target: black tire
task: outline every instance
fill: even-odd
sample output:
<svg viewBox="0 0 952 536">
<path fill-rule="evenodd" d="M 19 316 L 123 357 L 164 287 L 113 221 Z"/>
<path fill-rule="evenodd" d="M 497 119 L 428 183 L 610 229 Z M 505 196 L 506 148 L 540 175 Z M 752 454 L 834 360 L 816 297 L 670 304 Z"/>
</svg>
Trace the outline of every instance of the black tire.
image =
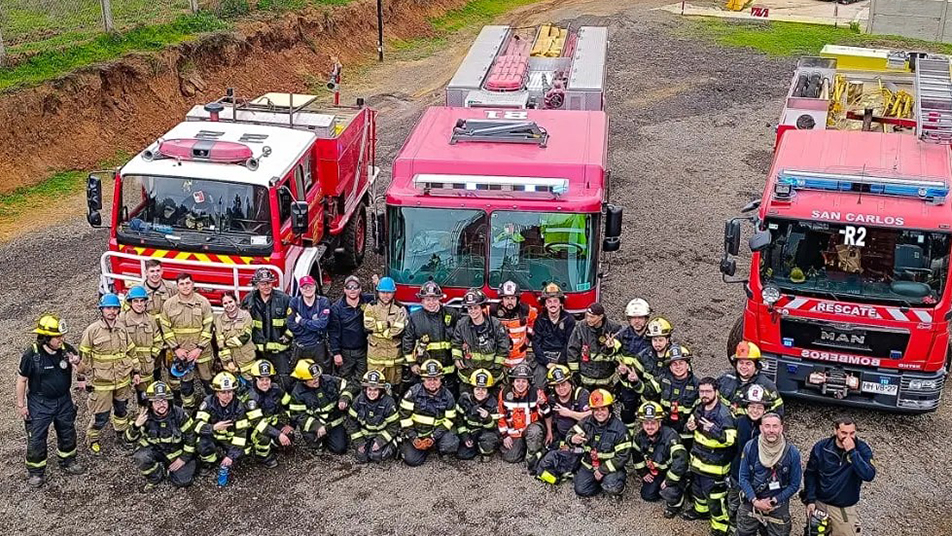
<svg viewBox="0 0 952 536">
<path fill-rule="evenodd" d="M 342 246 L 345 252 L 340 256 L 339 263 L 339 269 L 344 270 L 349 270 L 358 267 L 362 262 L 365 256 L 367 239 L 367 214 L 366 205 L 362 203 L 361 204 L 345 228 L 342 238 Z"/>
<path fill-rule="evenodd" d="M 737 344 L 743 340 L 743 315 L 737 319 L 729 334 L 727 344 L 727 355 L 729 356 L 733 355 L 736 350 Z"/>
</svg>

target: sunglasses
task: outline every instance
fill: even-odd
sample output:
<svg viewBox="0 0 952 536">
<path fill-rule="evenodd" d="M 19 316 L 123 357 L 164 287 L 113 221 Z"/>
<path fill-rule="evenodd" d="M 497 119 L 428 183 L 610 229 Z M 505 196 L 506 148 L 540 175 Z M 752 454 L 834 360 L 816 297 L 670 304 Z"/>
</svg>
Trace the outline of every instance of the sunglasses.
<svg viewBox="0 0 952 536">
<path fill-rule="evenodd" d="M 347 284 L 344 288 L 347 290 L 358 290 L 361 288 L 360 285 L 352 284 L 348 285 Z"/>
</svg>

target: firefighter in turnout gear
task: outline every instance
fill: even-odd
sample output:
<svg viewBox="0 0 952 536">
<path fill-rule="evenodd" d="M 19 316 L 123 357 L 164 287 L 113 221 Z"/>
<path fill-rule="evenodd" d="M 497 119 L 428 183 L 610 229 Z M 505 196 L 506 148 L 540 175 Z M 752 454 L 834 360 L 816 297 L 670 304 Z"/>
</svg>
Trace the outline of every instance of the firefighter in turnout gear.
<svg viewBox="0 0 952 536">
<path fill-rule="evenodd" d="M 659 389 L 654 373 L 648 371 L 638 357 L 627 353 L 624 347 L 619 357 L 619 364 L 617 368 L 618 378 L 617 392 L 618 400 L 621 405 L 620 416 L 623 422 L 632 429 L 637 428 L 637 413 L 640 406 L 645 402 L 656 400 Z"/>
<path fill-rule="evenodd" d="M 673 326 L 667 319 L 659 316 L 648 322 L 646 330 L 650 342 L 650 346 L 638 356 L 645 370 L 653 376 L 657 377 L 664 368 L 664 357 L 667 351 L 671 346 L 671 336 L 673 332 Z"/>
<path fill-rule="evenodd" d="M 500 451 L 503 460 L 510 463 L 517 463 L 525 460 L 529 472 L 535 472 L 536 466 L 544 453 L 545 446 L 551 443 L 553 439 L 551 420 L 547 418 L 551 412 L 544 390 L 532 387 L 532 370 L 527 364 L 523 363 L 513 368 L 509 373 L 510 385 L 500 391 L 498 396 L 499 432 L 503 439 Z"/>
<path fill-rule="evenodd" d="M 496 398 L 490 395 L 490 391 L 495 384 L 491 372 L 485 369 L 477 369 L 471 375 L 467 383 L 471 388 L 471 392 L 461 392 L 457 406 L 457 414 L 459 423 L 457 429 L 460 441 L 457 455 L 460 459 L 467 460 L 474 459 L 478 453 L 481 457 L 481 461 L 489 461 L 500 444 L 500 435 L 497 427 L 500 416 L 498 412 L 498 403 Z"/>
<path fill-rule="evenodd" d="M 394 300 L 396 289 L 394 279 L 385 276 L 377 284 L 377 301 L 364 309 L 363 324 L 368 333 L 367 369 L 382 372 L 386 383 L 399 390 L 402 379 L 403 356 L 402 351 L 402 335 L 407 323 L 407 313 L 405 308 Z"/>
<path fill-rule="evenodd" d="M 560 441 L 565 439 L 570 429 L 583 419 L 592 414 L 589 405 L 590 393 L 586 388 L 573 385 L 571 373 L 566 365 L 556 365 L 548 371 L 548 387 L 547 396 L 550 407 L 550 416 L 553 438 Z M 557 446 L 554 440 L 549 446 Z"/>
<path fill-rule="evenodd" d="M 598 303 L 593 303 L 586 312 L 584 321 L 577 323 L 568 345 L 568 367 L 579 374 L 582 386 L 589 389 L 602 388 L 610 389 L 615 384 L 616 359 L 622 346 L 616 336 L 621 329 L 619 325 L 606 318 L 604 307 Z"/>
<path fill-rule="evenodd" d="M 411 466 L 419 466 L 425 462 L 430 451 L 435 448 L 442 455 L 456 454 L 459 447 L 459 438 L 456 434 L 454 423 L 457 417 L 455 399 L 448 389 L 442 385 L 444 366 L 434 358 L 424 361 L 420 369 L 421 383 L 413 385 L 404 395 L 400 404 L 401 424 L 403 439 L 401 451 L 405 463 Z"/>
<path fill-rule="evenodd" d="M 699 403 L 686 422 L 686 429 L 694 433 L 694 442 L 691 449 L 690 458 L 692 477 L 692 493 L 694 497 L 694 508 L 685 511 L 682 516 L 686 519 L 710 518 L 711 535 L 720 536 L 728 534 L 731 530 L 727 502 L 729 472 L 734 453 L 737 432 L 734 419 L 729 408 L 719 400 L 715 378 L 705 377 L 698 382 Z"/>
<path fill-rule="evenodd" d="M 389 386 L 383 373 L 377 370 L 370 370 L 363 375 L 362 382 L 363 392 L 357 396 L 348 411 L 348 417 L 345 423 L 354 451 L 355 458 L 358 463 L 381 462 L 396 458 L 397 442 L 400 432 L 400 419 L 394 399 L 389 393 Z"/>
<path fill-rule="evenodd" d="M 191 485 L 196 471 L 194 422 L 183 409 L 172 404 L 173 393 L 166 383 L 158 381 L 150 384 L 144 393 L 149 405 L 141 409 L 132 426 L 126 430 L 126 438 L 137 445 L 132 458 L 140 472 L 147 479 L 146 490 L 150 490 L 167 478 L 173 486 L 181 488 Z"/>
<path fill-rule="evenodd" d="M 194 430 L 198 437 L 196 451 L 203 466 L 210 467 L 218 464 L 218 477 L 219 487 L 227 484 L 228 476 L 233 465 L 245 452 L 247 444 L 247 436 L 250 426 L 246 413 L 245 405 L 235 395 L 237 384 L 237 378 L 229 372 L 220 372 L 212 379 L 211 386 L 215 393 L 206 397 L 196 412 Z M 224 457 L 218 462 L 221 453 Z"/>
<path fill-rule="evenodd" d="M 646 352 L 651 346 L 650 337 L 647 333 L 647 325 L 650 317 L 651 309 L 647 301 L 641 298 L 634 298 L 626 304 L 625 312 L 628 324 L 624 329 L 619 337 L 622 343 L 622 350 L 625 355 L 634 356 L 639 356 Z"/>
<path fill-rule="evenodd" d="M 527 355 L 534 332 L 534 327 L 538 314 L 538 309 L 520 301 L 521 290 L 516 282 L 510 280 L 501 284 L 498 293 L 501 302 L 490 305 L 490 315 L 498 320 L 506 330 L 510 340 L 510 349 L 504 363 L 505 367 L 509 369 L 521 363 L 528 363 L 531 367 L 535 363 L 526 360 Z"/>
<path fill-rule="evenodd" d="M 460 381 L 466 383 L 474 370 L 483 368 L 492 372 L 495 382 L 500 382 L 503 377 L 504 364 L 509 353 L 510 339 L 501 323 L 496 318 L 486 315 L 485 306 L 487 299 L 482 291 L 474 288 L 467 291 L 462 300 L 462 304 L 468 314 L 458 321 L 452 341 L 452 354 Z"/>
<path fill-rule="evenodd" d="M 685 423 L 699 401 L 697 380 L 690 366 L 691 355 L 689 350 L 683 346 L 673 346 L 666 351 L 665 369 L 658 378 L 659 394 L 659 401 L 665 412 L 664 424 L 679 433 L 685 447 L 689 452 L 693 441 L 693 432 L 685 429 Z"/>
<path fill-rule="evenodd" d="M 129 425 L 129 402 L 133 395 L 133 385 L 139 384 L 141 365 L 135 354 L 135 347 L 118 318 L 121 306 L 119 298 L 114 294 L 104 294 L 99 303 L 100 319 L 87 327 L 83 333 L 80 345 L 81 361 L 77 371 L 90 377 L 93 389 L 89 394 L 88 405 L 90 420 L 86 433 L 86 442 L 91 452 L 98 455 L 101 451 L 100 436 L 112 414 L 112 424 L 120 444 L 126 447 L 131 446 L 125 441 L 124 434 Z"/>
<path fill-rule="evenodd" d="M 440 303 L 444 293 L 434 281 L 426 281 L 416 295 L 421 301 L 422 307 L 410 314 L 402 339 L 402 348 L 406 366 L 410 369 L 411 381 L 420 376 L 421 365 L 428 359 L 435 359 L 443 366 L 445 386 L 452 391 L 456 370 L 451 351 L 452 346 L 451 342 L 459 315 L 458 310 L 445 307 Z"/>
<path fill-rule="evenodd" d="M 749 385 L 754 384 L 760 385 L 764 391 L 773 401 L 767 411 L 783 415 L 783 401 L 775 383 L 768 378 L 762 371 L 763 359 L 760 349 L 756 344 L 746 341 L 741 341 L 737 346 L 735 352 L 729 359 L 733 369 L 723 374 L 718 380 L 719 392 L 723 402 L 730 407 L 735 416 L 742 415 L 744 410 L 742 405 L 743 399 Z"/>
<path fill-rule="evenodd" d="M 299 380 L 292 389 L 289 409 L 294 426 L 299 429 L 308 445 L 314 448 L 324 448 L 335 454 L 344 454 L 348 446 L 348 438 L 344 423 L 348 408 L 354 397 L 353 387 L 345 379 L 325 374 L 319 364 L 310 359 L 301 359 L 296 365 L 291 377 Z"/>
<path fill-rule="evenodd" d="M 256 459 L 268 468 L 277 467 L 277 460 L 273 450 L 276 444 L 286 448 L 292 444 L 293 427 L 289 424 L 288 413 L 292 397 L 273 381 L 276 374 L 274 366 L 268 360 L 257 360 L 251 367 L 254 378 L 250 388 L 244 393 L 244 401 L 246 408 L 246 416 L 249 422 L 250 436 Z"/>
<path fill-rule="evenodd" d="M 241 308 L 248 311 L 252 319 L 252 341 L 259 357 L 270 361 L 276 368 L 279 382 L 285 390 L 290 390 L 291 386 L 290 374 L 292 365 L 290 348 L 293 335 L 288 326 L 287 321 L 292 312 L 290 305 L 290 297 L 282 291 L 274 288 L 277 278 L 273 272 L 267 268 L 258 268 L 251 281 L 256 288 L 242 299 Z"/>
<path fill-rule="evenodd" d="M 60 467 L 68 474 L 82 474 L 83 468 L 76 460 L 76 432 L 75 428 L 76 406 L 71 397 L 70 388 L 74 366 L 80 364 L 80 358 L 74 348 L 62 341 L 67 330 L 64 322 L 54 314 L 43 314 L 32 332 L 36 334 L 36 342 L 22 354 L 16 384 L 16 400 L 17 412 L 24 421 L 27 436 L 26 464 L 28 472 L 28 482 L 33 488 L 44 484 L 48 450 L 47 440 L 50 424 L 54 427 L 57 438 L 57 455 Z"/>
<path fill-rule="evenodd" d="M 224 293 L 221 300 L 224 311 L 215 317 L 214 326 L 216 344 L 218 349 L 218 355 L 224 369 L 236 375 L 240 375 L 248 383 L 253 382 L 255 359 L 255 347 L 252 341 L 252 331 L 253 321 L 249 312 L 240 308 L 237 300 L 232 294 Z"/>
<path fill-rule="evenodd" d="M 534 378 L 534 386 L 539 387 L 546 385 L 549 372 L 557 365 L 567 365 L 567 348 L 569 339 L 575 328 L 576 322 L 574 316 L 564 310 L 564 293 L 556 283 L 549 283 L 544 287 L 540 299 L 544 308 L 541 315 L 536 319 L 532 344 L 533 353 L 536 363 Z"/>
<path fill-rule="evenodd" d="M 164 346 L 162 335 L 156 320 L 147 310 L 148 302 L 148 293 L 143 286 L 133 286 L 125 297 L 130 308 L 120 313 L 119 320 L 134 346 L 134 352 L 139 361 L 140 381 L 136 388 L 140 404 L 145 405 L 149 403 L 144 395 L 154 379 L 153 372 L 156 368 L 156 362 Z"/>
<path fill-rule="evenodd" d="M 211 349 L 213 317 L 211 305 L 207 299 L 195 292 L 191 275 L 183 273 L 176 277 L 177 294 L 165 301 L 160 318 L 160 325 L 169 356 L 173 361 L 170 366 L 192 364 L 196 366 L 200 379 L 207 389 L 207 382 L 212 379 L 212 353 Z M 196 400 L 194 380 L 195 372 L 189 371 L 180 377 L 169 379 L 169 385 L 173 390 L 180 392 L 183 407 L 188 411 L 196 406 Z"/>
<path fill-rule="evenodd" d="M 610 392 L 604 389 L 596 389 L 590 396 L 589 405 L 592 411 L 592 415 L 584 419 L 571 429 L 567 437 L 568 443 L 581 449 L 581 464 L 574 478 L 574 487 L 577 495 L 584 497 L 594 496 L 602 491 L 609 495 L 620 496 L 624 490 L 627 476 L 626 465 L 629 461 L 632 444 L 626 427 L 612 412 L 613 397 Z"/>
<path fill-rule="evenodd" d="M 688 453 L 682 444 L 678 433 L 663 424 L 664 411 L 660 404 L 653 402 L 646 402 L 638 409 L 638 418 L 641 423 L 641 429 L 632 437 L 632 454 L 633 466 L 637 471 L 642 481 L 641 492 L 642 499 L 651 502 L 665 499 L 664 518 L 674 518 L 682 508 L 684 500 L 684 486 L 688 470 Z"/>
<path fill-rule="evenodd" d="M 147 310 L 161 330 L 160 316 L 165 302 L 177 293 L 177 286 L 169 281 L 163 279 L 163 268 L 161 262 L 157 259 L 152 258 L 145 262 L 146 276 L 142 286 L 146 290 L 148 295 Z M 153 372 L 153 378 L 157 381 L 161 379 L 163 370 L 168 368 L 167 355 L 167 349 L 163 346 L 155 363 L 155 368 Z"/>
</svg>

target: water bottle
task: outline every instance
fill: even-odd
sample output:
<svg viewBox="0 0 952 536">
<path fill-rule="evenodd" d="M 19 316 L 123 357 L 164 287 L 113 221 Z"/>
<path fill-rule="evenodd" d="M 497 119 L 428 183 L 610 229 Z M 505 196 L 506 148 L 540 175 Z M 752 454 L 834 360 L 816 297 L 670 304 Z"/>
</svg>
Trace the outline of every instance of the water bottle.
<svg viewBox="0 0 952 536">
<path fill-rule="evenodd" d="M 226 466 L 220 466 L 218 473 L 217 480 L 217 484 L 219 487 L 223 487 L 227 485 L 229 477 L 230 471 L 230 467 Z"/>
</svg>

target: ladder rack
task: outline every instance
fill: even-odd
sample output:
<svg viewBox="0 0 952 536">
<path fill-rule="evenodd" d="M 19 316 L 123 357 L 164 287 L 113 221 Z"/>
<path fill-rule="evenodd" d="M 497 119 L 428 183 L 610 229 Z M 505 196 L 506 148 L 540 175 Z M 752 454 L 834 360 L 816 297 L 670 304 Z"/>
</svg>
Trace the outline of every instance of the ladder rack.
<svg viewBox="0 0 952 536">
<path fill-rule="evenodd" d="M 916 66 L 915 82 L 917 127 L 916 133 L 919 138 L 928 141 L 938 143 L 952 143 L 952 78 L 949 57 L 919 57 Z"/>
</svg>

